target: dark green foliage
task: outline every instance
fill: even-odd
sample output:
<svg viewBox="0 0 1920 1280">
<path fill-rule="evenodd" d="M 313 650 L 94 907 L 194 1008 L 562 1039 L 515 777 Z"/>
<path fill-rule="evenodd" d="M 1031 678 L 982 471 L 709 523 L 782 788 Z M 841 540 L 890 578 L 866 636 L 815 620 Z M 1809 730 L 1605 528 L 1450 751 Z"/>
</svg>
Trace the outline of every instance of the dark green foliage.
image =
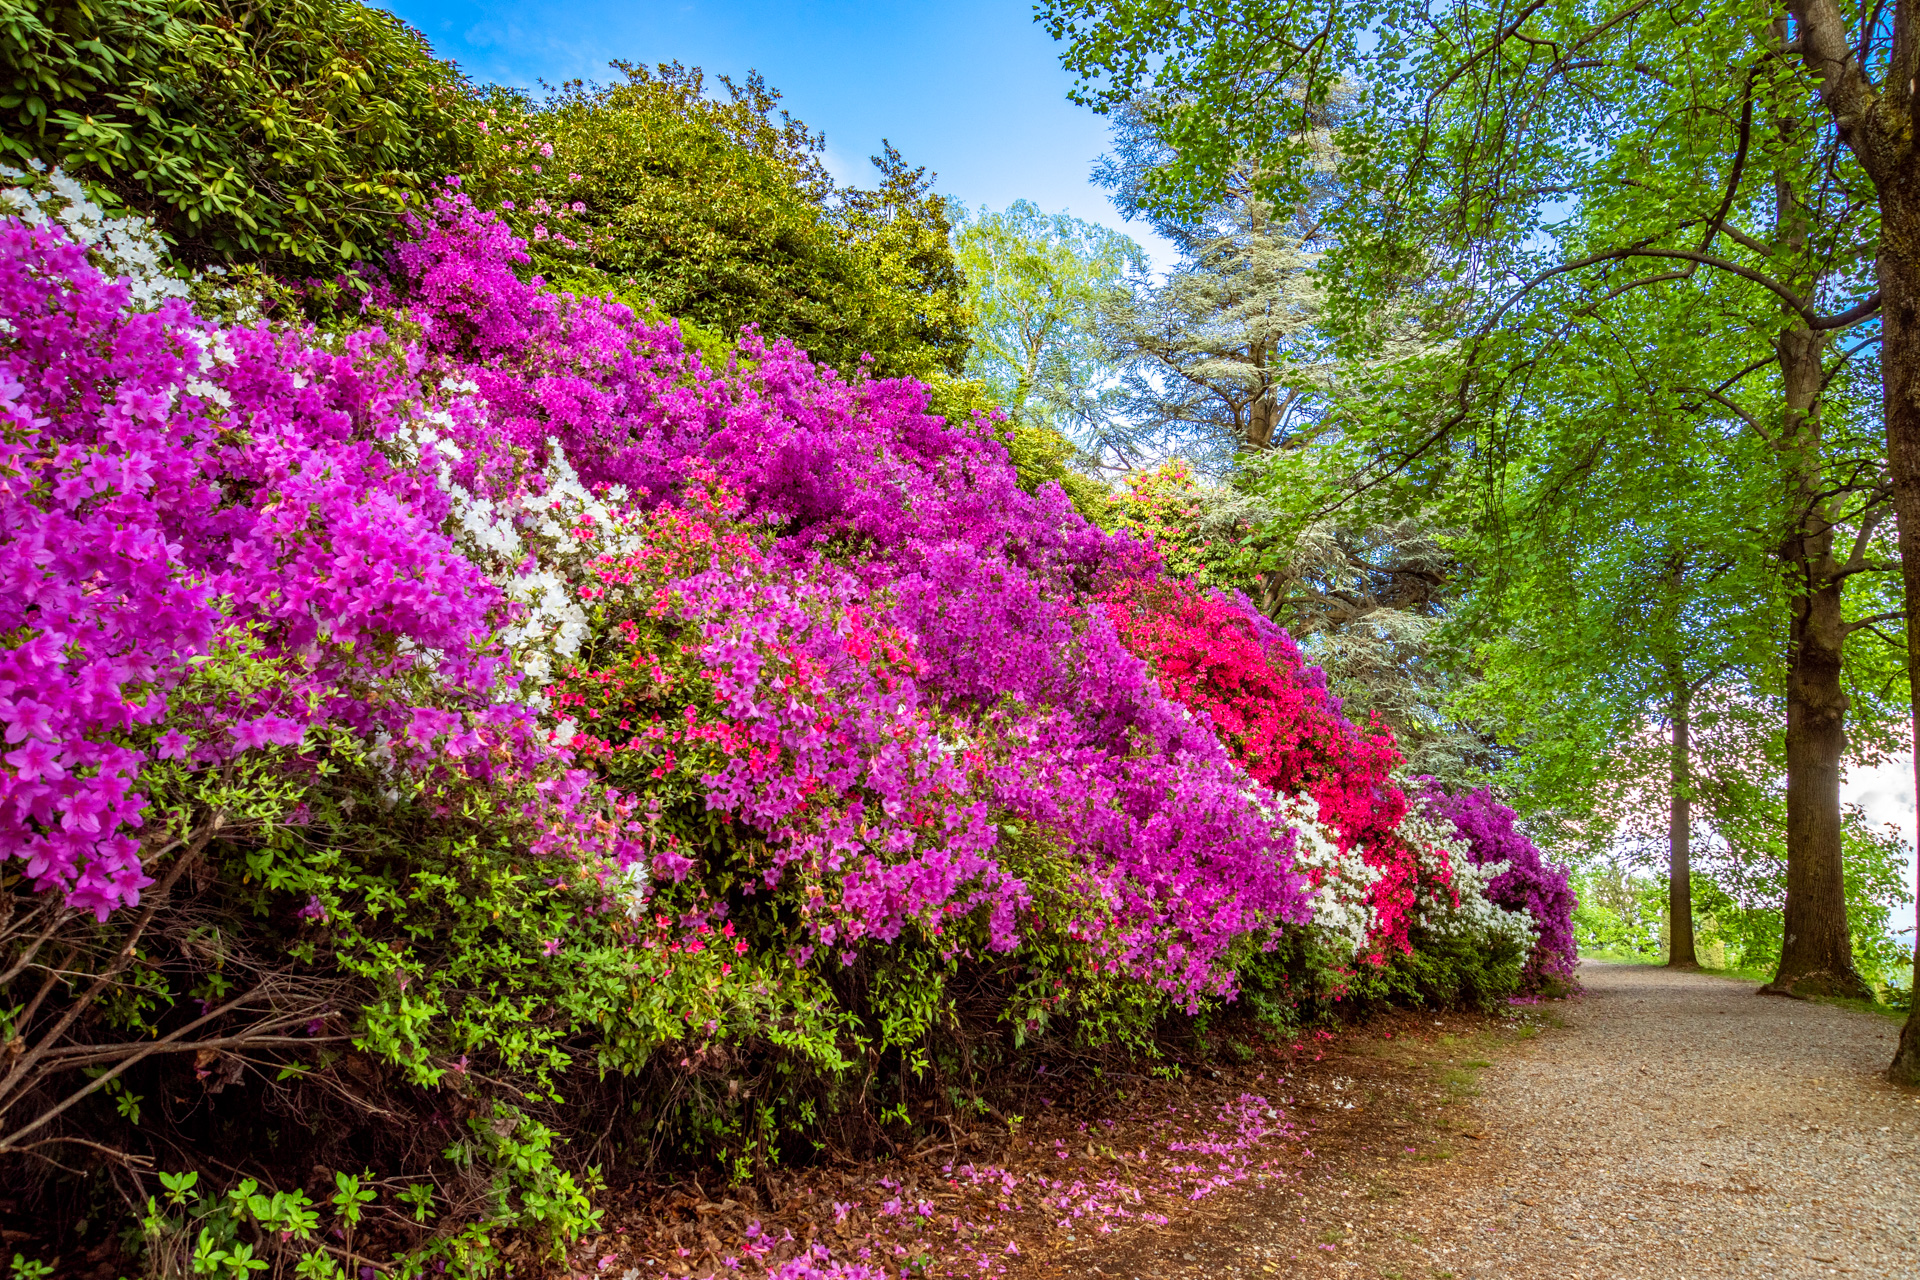
<svg viewBox="0 0 1920 1280">
<path fill-rule="evenodd" d="M 2 0 L 0 18 L 0 155 L 59 166 L 88 184 L 102 201 L 151 217 L 182 260 L 192 265 L 260 261 L 297 274 L 318 274 L 379 250 L 391 238 L 406 200 L 470 163 L 475 153 L 469 89 L 457 69 L 433 58 L 423 37 L 390 14 L 349 0 L 110 0 L 71 4 Z"/>
<path fill-rule="evenodd" d="M 1497 1011 L 1519 988 L 1525 950 L 1509 939 L 1497 938 L 1489 946 L 1462 939 L 1423 935 L 1417 929 L 1412 936 L 1414 950 L 1409 954 L 1392 956 L 1381 976 L 1380 998 L 1394 1003 L 1439 1008 L 1470 1008 L 1489 1013 Z"/>
<path fill-rule="evenodd" d="M 875 190 L 838 189 L 819 162 L 824 141 L 786 113 L 774 114 L 780 95 L 754 75 L 741 85 L 721 76 L 727 101 L 706 97 L 703 73 L 671 63 L 655 71 L 621 62 L 622 82 L 604 86 L 574 82 L 544 103 L 498 97 L 491 135 L 538 140 L 537 150 L 506 143 L 489 162 L 487 181 L 514 199 L 516 219 L 533 246 L 536 270 L 576 292 L 614 292 L 633 306 L 687 319 L 729 338 L 750 323 L 768 337 L 789 337 L 822 362 L 850 374 L 868 354 L 878 375 L 922 377 L 958 370 L 966 354 L 968 317 L 948 235 L 948 210 L 923 169 L 910 168 L 891 146 L 875 159 L 880 181 Z"/>
<path fill-rule="evenodd" d="M 1415 949 L 1409 954 L 1392 954 L 1379 966 L 1343 964 L 1304 931 L 1287 933 L 1275 948 L 1252 957 L 1242 966 L 1240 1000 L 1256 1020 L 1286 1035 L 1313 1021 L 1357 1016 L 1387 1005 L 1496 1012 L 1519 990 L 1526 953 L 1518 943 L 1503 937 L 1487 941 L 1437 936 L 1416 928 L 1409 933 Z"/>
</svg>

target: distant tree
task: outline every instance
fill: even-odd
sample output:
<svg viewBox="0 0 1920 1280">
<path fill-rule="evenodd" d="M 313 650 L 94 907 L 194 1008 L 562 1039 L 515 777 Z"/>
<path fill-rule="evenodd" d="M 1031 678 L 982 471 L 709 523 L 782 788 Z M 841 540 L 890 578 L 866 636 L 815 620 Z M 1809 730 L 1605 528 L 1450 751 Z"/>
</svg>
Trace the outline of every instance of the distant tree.
<svg viewBox="0 0 1920 1280">
<path fill-rule="evenodd" d="M 1122 212 L 1142 218 L 1181 248 L 1181 259 L 1163 282 L 1141 282 L 1128 299 L 1106 311 L 1106 343 L 1110 359 L 1124 371 L 1103 443 L 1117 459 L 1129 464 L 1174 454 L 1185 455 L 1221 475 L 1242 455 L 1298 446 L 1316 435 L 1324 399 L 1331 389 L 1333 369 L 1320 320 L 1321 213 L 1335 158 L 1325 131 L 1311 132 L 1301 144 L 1315 153 L 1320 186 L 1292 207 L 1278 205 L 1264 192 L 1261 166 L 1250 161 L 1232 166 L 1215 201 L 1190 216 L 1170 214 L 1146 203 L 1145 181 L 1168 157 L 1144 109 L 1130 105 L 1115 115 L 1115 149 L 1096 169 L 1096 180 L 1110 188 Z"/>
<path fill-rule="evenodd" d="M 975 321 L 966 373 L 980 380 L 1018 424 L 1047 428 L 1085 443 L 1097 438 L 1111 395 L 1107 387 L 1110 370 L 1100 331 L 1101 316 L 1125 297 L 1130 283 L 1147 272 L 1146 254 L 1131 238 L 1064 213 L 1048 214 L 1022 199 L 999 212 L 984 209 L 971 219 L 963 215 L 955 238 L 955 255 L 967 282 L 967 300 Z"/>
<path fill-rule="evenodd" d="M 1235 207 L 1216 235 L 1206 238 L 1159 284 L 1142 287 L 1127 304 L 1108 311 L 1107 342 L 1114 361 L 1125 371 L 1113 409 L 1116 421 L 1105 442 L 1121 460 L 1132 463 L 1171 453 L 1187 453 L 1220 474 L 1242 453 L 1297 446 L 1317 430 L 1316 398 L 1327 390 L 1331 373 L 1318 326 L 1319 296 L 1313 269 L 1318 255 L 1262 201 L 1251 199 Z"/>
</svg>

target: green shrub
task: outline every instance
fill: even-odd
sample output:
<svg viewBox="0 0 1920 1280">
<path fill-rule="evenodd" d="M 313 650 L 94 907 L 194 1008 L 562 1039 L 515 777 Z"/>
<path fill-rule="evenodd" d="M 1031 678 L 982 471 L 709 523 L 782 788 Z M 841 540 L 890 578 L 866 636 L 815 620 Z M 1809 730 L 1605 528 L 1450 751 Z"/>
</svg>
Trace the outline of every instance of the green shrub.
<svg viewBox="0 0 1920 1280">
<path fill-rule="evenodd" d="M 1427 935 L 1414 931 L 1412 953 L 1392 955 L 1382 976 L 1382 998 L 1394 1003 L 1433 1008 L 1468 1008 L 1495 1013 L 1519 990 L 1527 950 L 1510 939 L 1497 937 L 1484 944 L 1466 939 Z"/>
<path fill-rule="evenodd" d="M 1497 1012 L 1520 988 L 1526 948 L 1508 936 L 1443 936 L 1416 927 L 1410 934 L 1414 949 L 1410 954 L 1391 954 L 1379 965 L 1345 963 L 1310 931 L 1288 931 L 1274 949 L 1254 955 L 1241 964 L 1241 1001 L 1249 1014 L 1276 1034 L 1287 1035 L 1314 1021 L 1362 1015 L 1388 1005 Z"/>
<path fill-rule="evenodd" d="M 574 82 L 543 102 L 496 93 L 487 127 L 491 150 L 480 174 L 483 194 L 512 201 L 515 226 L 528 238 L 535 269 L 557 284 L 583 294 L 613 293 L 637 309 L 679 317 L 729 339 L 749 323 L 771 337 L 789 337 L 821 362 L 851 374 L 869 354 L 875 373 L 924 377 L 957 371 L 966 354 L 968 317 L 950 244 L 947 208 L 923 170 L 909 168 L 890 146 L 876 160 L 880 182 L 870 190 L 837 187 L 819 162 L 823 141 L 786 113 L 775 114 L 780 95 L 755 76 L 741 85 L 721 76 L 727 100 L 708 98 L 703 73 L 674 64 L 654 70 L 617 61 L 623 81 L 605 87 Z"/>
<path fill-rule="evenodd" d="M 0 155 L 60 166 L 86 183 L 100 201 L 151 217 L 182 260 L 193 265 L 261 260 L 299 274 L 319 274 L 383 249 L 407 200 L 470 163 L 475 154 L 470 91 L 455 68 L 432 57 L 424 38 L 390 14 L 350 0 L 99 0 L 98 4 L 8 0 L 0 8 Z"/>
<path fill-rule="evenodd" d="M 833 1028 L 808 1027 L 810 979 L 781 963 L 661 942 L 705 931 L 701 890 L 659 891 L 639 914 L 634 881 L 544 840 L 542 798 L 558 777 L 399 770 L 385 750 L 339 730 L 316 742 L 310 729 L 298 772 L 268 751 L 216 768 L 155 764 L 147 772 L 149 869 L 158 880 L 140 907 L 97 921 L 9 874 L 0 940 L 0 1028 L 19 1068 L 0 1094 L 0 1124 L 14 1153 L 74 1146 L 172 1164 L 181 1150 L 247 1152 L 242 1168 L 274 1193 L 297 1197 L 310 1170 L 369 1170 L 368 1228 L 386 1253 L 444 1257 L 477 1248 L 474 1233 L 508 1225 L 556 1247 L 594 1226 L 596 1172 L 568 1142 L 604 1099 L 600 1077 L 637 1071 L 664 1045 L 694 1038 L 743 1039 L 778 1022 L 798 1052 L 834 1040 Z M 175 1244 L 240 1240 L 260 1223 L 237 1210 L 218 1220 L 180 1201 L 148 1231 L 160 1275 Z M 175 697 L 181 707 L 257 687 L 275 673 L 235 637 Z M 88 1193 L 57 1157 L 13 1170 L 31 1177 L 10 1189 L 40 1205 Z M 299 1240 L 264 1232 L 247 1245 L 290 1262 L 305 1255 Z M 434 1215 L 404 1211 L 400 1196 L 432 1185 Z"/>
</svg>

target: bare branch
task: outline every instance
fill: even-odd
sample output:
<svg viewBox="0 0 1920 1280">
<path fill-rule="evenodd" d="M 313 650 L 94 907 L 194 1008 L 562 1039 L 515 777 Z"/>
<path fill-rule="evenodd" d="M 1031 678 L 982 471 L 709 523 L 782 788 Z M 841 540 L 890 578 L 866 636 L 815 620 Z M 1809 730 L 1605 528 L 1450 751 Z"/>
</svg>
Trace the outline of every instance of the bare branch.
<svg viewBox="0 0 1920 1280">
<path fill-rule="evenodd" d="M 1740 419 L 1744 424 L 1769 445 L 1775 444 L 1775 440 L 1755 415 L 1714 389 L 1676 386 L 1675 390 L 1683 393 L 1701 396 L 1717 403 Z"/>
<path fill-rule="evenodd" d="M 114 1080 L 134 1065 L 155 1053 L 162 1052 L 193 1030 L 246 1004 L 263 993 L 265 987 L 256 987 L 207 1013 L 127 1057 L 0 1141 L 0 1156 L 21 1149 L 20 1140 L 45 1125 L 69 1108 Z M 0 1111 L 11 1106 L 11 1102 L 0 1105 Z"/>
<path fill-rule="evenodd" d="M 1876 629 L 1878 624 L 1903 619 L 1905 615 L 1903 609 L 1874 615 L 1870 617 L 1846 623 L 1843 629 L 1847 634 L 1864 629 Z"/>
<path fill-rule="evenodd" d="M 148 906 L 128 932 L 115 959 L 98 976 L 92 987 L 72 1004 L 63 1017 L 41 1037 L 38 1045 L 22 1054 L 4 1079 L 0 1079 L 0 1100 L 12 1095 L 18 1082 L 57 1041 L 98 995 L 110 985 L 114 976 L 131 962 L 139 941 L 176 883 L 223 825 L 222 815 L 216 814 L 208 819 L 185 852 L 181 854 L 161 884 L 148 898 Z M 0 1101 L 0 1110 L 4 1110 L 5 1103 Z"/>
<path fill-rule="evenodd" d="M 20 1154 L 35 1154 L 39 1148 L 51 1145 L 63 1144 L 87 1147 L 129 1167 L 136 1168 L 150 1167 L 152 1163 L 151 1157 L 127 1152 L 87 1139 L 69 1136 L 55 1136 L 13 1149 Z"/>
</svg>

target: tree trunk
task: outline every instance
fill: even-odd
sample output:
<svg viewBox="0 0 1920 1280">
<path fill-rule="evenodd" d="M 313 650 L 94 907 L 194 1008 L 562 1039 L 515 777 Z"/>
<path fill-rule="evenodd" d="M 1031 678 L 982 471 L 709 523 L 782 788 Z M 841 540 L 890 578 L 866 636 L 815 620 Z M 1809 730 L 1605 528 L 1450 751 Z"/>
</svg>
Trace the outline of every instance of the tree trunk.
<svg viewBox="0 0 1920 1280">
<path fill-rule="evenodd" d="M 1827 517 L 1820 464 L 1818 399 L 1823 385 L 1823 334 L 1799 326 L 1782 333 L 1778 345 L 1786 409 L 1782 436 L 1789 465 L 1788 501 L 1795 526 L 1783 550 L 1791 602 L 1786 742 L 1787 788 L 1787 885 L 1782 956 L 1776 978 L 1762 990 L 1778 994 L 1868 996 L 1872 993 L 1854 969 L 1844 897 L 1840 789 L 1848 699 L 1842 683 L 1842 658 L 1846 632 L 1842 608 L 1845 579 L 1833 554 L 1834 531 Z"/>
<path fill-rule="evenodd" d="M 1920 96 L 1916 96 L 1916 73 L 1920 73 L 1920 14 L 1912 0 L 1897 0 L 1888 16 L 1892 38 L 1879 85 L 1874 85 L 1866 59 L 1858 52 L 1848 13 L 1834 0 L 1788 0 L 1799 29 L 1798 49 L 1842 140 L 1869 175 L 1879 199 L 1881 221 L 1877 271 L 1881 305 L 1883 406 L 1903 581 L 1911 701 L 1916 728 L 1920 728 L 1920 666 L 1916 665 L 1920 602 L 1920 166 L 1915 143 L 1920 140 Z M 1889 1073 L 1897 1083 L 1920 1085 L 1920 1023 L 1911 1012 Z M 1920 988 L 1920 937 L 1917 933 L 1915 977 Z M 1916 779 L 1920 782 L 1920 737 L 1916 737 Z M 1878 22 L 1884 10 L 1875 6 L 1871 21 Z"/>
<path fill-rule="evenodd" d="M 1245 451 L 1257 454 L 1270 448 L 1278 423 L 1278 388 L 1272 384 L 1266 370 L 1267 348 L 1265 342 L 1255 342 L 1249 346 L 1247 353 L 1248 364 L 1259 374 L 1260 386 L 1248 408 L 1247 432 L 1241 446 Z"/>
<path fill-rule="evenodd" d="M 1920 178 L 1908 175 L 1905 193 L 1882 186 L 1882 242 L 1878 273 L 1882 301 L 1884 410 L 1905 600 L 1909 682 L 1916 729 L 1920 729 L 1920 632 L 1916 609 L 1920 604 Z M 1916 1001 L 1904 1026 L 1889 1075 L 1899 1084 L 1920 1085 L 1920 1001 Z M 1914 982 L 1920 991 L 1920 922 L 1916 921 Z M 1916 796 L 1920 796 L 1920 733 L 1915 736 Z"/>
<path fill-rule="evenodd" d="M 1672 739 L 1670 774 L 1669 872 L 1670 878 L 1669 915 L 1669 967 L 1692 969 L 1700 967 L 1696 956 L 1692 910 L 1690 855 L 1691 823 L 1690 766 L 1690 691 L 1677 672 L 1673 682 Z"/>
</svg>

